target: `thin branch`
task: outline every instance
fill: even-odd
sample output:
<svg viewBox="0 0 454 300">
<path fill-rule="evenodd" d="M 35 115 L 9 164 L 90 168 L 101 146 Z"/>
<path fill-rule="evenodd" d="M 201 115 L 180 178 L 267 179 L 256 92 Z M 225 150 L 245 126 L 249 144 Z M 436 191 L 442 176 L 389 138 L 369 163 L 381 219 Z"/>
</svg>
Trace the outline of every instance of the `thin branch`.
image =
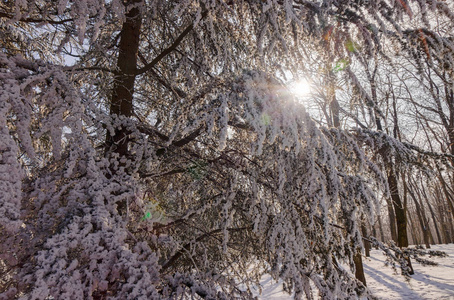
<svg viewBox="0 0 454 300">
<path fill-rule="evenodd" d="M 173 86 L 166 80 L 162 79 L 160 75 L 155 71 L 155 70 L 151 69 L 149 71 L 154 78 L 163 86 L 173 93 L 173 94 L 177 96 L 177 98 L 186 97 L 187 95 L 185 92 L 180 89 Z M 148 65 L 148 63 L 145 58 L 141 52 L 139 52 L 138 55 L 139 58 L 144 65 Z"/>
<path fill-rule="evenodd" d="M 91 67 L 65 67 L 64 70 L 67 71 L 73 72 L 82 71 L 86 71 L 95 70 L 102 71 L 114 74 L 114 75 L 118 75 L 120 73 L 117 71 L 102 67 L 93 66 Z"/>
<path fill-rule="evenodd" d="M 198 237 L 193 241 L 190 242 L 186 244 L 162 266 L 161 271 L 163 272 L 176 262 L 185 252 L 189 250 L 193 242 L 199 242 L 215 234 L 221 233 L 224 229 L 217 229 L 210 232 L 205 233 Z M 240 231 L 253 228 L 250 226 L 246 227 L 236 228 L 228 228 L 224 230 L 226 230 L 230 232 Z"/>
<path fill-rule="evenodd" d="M 166 56 L 176 49 L 180 44 L 182 41 L 189 33 L 194 27 L 195 26 L 191 23 L 177 38 L 172 44 L 172 45 L 165 49 L 155 58 L 149 63 L 142 68 L 136 71 L 136 75 L 139 75 L 144 73 L 150 70 L 159 62 Z M 202 19 L 206 17 L 208 13 L 208 10 L 205 10 L 202 14 Z"/>
<path fill-rule="evenodd" d="M 159 156 L 165 153 L 166 148 L 172 147 L 172 146 L 180 148 L 189 143 L 199 136 L 202 132 L 202 131 L 205 126 L 201 126 L 195 130 L 194 131 L 183 138 L 179 140 L 172 142 L 169 146 L 169 147 L 157 149 L 155 154 Z M 138 130 L 142 133 L 149 135 L 154 135 L 158 136 L 161 140 L 168 141 L 169 137 L 161 133 L 156 129 L 153 128 L 149 126 L 143 126 L 143 125 L 138 127 Z"/>
<path fill-rule="evenodd" d="M 49 19 L 29 18 L 21 18 L 16 21 L 28 23 L 45 23 L 58 25 L 59 24 L 64 24 L 68 22 L 74 21 L 74 19 L 73 18 L 61 20 L 58 21 Z M 14 19 L 14 16 L 3 12 L 0 12 L 0 18 Z"/>
</svg>

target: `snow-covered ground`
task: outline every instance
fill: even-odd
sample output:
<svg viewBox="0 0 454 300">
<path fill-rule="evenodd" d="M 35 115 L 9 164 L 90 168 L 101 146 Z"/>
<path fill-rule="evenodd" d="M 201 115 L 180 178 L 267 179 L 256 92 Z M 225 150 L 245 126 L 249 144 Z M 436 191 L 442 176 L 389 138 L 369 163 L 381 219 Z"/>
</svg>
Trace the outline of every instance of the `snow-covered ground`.
<svg viewBox="0 0 454 300">
<path fill-rule="evenodd" d="M 372 250 L 370 258 L 364 258 L 367 285 L 374 295 L 383 300 L 408 300 L 431 299 L 441 300 L 454 299 L 454 244 L 438 245 L 432 246 L 432 250 L 439 250 L 447 253 L 449 257 L 440 258 L 436 257 L 426 258 L 438 263 L 438 266 L 423 266 L 413 260 L 412 262 L 415 273 L 408 282 L 400 273 L 398 269 L 396 273 L 391 267 L 384 266 L 385 258 L 380 250 Z M 262 293 L 259 298 L 265 300 L 288 300 L 292 298 L 282 291 L 282 285 L 276 282 L 269 277 L 264 277 L 262 281 Z"/>
</svg>

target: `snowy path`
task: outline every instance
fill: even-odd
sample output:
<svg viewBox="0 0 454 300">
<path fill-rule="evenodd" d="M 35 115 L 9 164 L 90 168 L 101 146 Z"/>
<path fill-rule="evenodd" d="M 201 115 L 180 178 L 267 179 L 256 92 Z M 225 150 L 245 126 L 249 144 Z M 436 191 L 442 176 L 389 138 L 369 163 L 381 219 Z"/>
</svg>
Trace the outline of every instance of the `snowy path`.
<svg viewBox="0 0 454 300">
<path fill-rule="evenodd" d="M 385 300 L 421 300 L 419 299 L 441 300 L 454 299 L 454 244 L 432 246 L 432 250 L 439 250 L 444 251 L 450 256 L 443 258 L 429 258 L 439 263 L 439 266 L 423 266 L 418 263 L 413 261 L 413 266 L 415 273 L 408 283 L 400 273 L 395 273 L 391 267 L 384 266 L 385 258 L 379 250 L 371 250 L 371 258 L 365 258 L 364 262 L 366 275 L 366 280 L 369 288 L 379 298 Z M 268 277 L 262 279 L 262 293 L 259 299 L 266 300 L 288 300 L 292 298 L 289 295 L 283 292 L 281 284 L 276 282 Z"/>
</svg>

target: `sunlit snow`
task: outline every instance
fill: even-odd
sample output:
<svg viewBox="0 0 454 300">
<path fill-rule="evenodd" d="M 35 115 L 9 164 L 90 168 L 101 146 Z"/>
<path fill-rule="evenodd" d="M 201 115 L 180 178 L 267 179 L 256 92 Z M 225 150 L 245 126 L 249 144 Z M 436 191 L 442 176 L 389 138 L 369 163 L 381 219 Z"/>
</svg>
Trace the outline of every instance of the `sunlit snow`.
<svg viewBox="0 0 454 300">
<path fill-rule="evenodd" d="M 438 266 L 423 266 L 413 260 L 413 265 L 415 272 L 407 283 L 405 276 L 400 275 L 400 271 L 395 272 L 391 267 L 385 265 L 385 258 L 380 250 L 371 250 L 371 255 L 369 258 L 363 257 L 363 260 L 368 288 L 380 299 L 389 300 L 411 300 L 454 299 L 454 244 L 449 244 L 445 245 L 433 245 L 431 250 L 438 250 L 446 252 L 448 256 L 443 258 L 435 257 L 425 257 L 439 264 Z M 261 281 L 262 287 L 262 292 L 258 299 L 267 300 L 291 300 L 292 296 L 282 291 L 282 282 L 277 282 L 268 276 L 264 276 Z"/>
</svg>

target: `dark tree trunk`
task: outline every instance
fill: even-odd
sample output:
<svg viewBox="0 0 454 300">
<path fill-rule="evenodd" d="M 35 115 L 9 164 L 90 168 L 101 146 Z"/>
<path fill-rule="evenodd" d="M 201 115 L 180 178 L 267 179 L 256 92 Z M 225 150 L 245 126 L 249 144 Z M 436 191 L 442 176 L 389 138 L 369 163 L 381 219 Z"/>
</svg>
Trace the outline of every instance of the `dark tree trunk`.
<svg viewBox="0 0 454 300">
<path fill-rule="evenodd" d="M 133 114 L 133 100 L 135 79 L 136 77 L 138 52 L 140 40 L 139 39 L 141 28 L 142 18 L 140 5 L 143 0 L 129 0 L 123 2 L 127 11 L 120 33 L 119 49 L 117 61 L 117 65 L 110 102 L 110 117 L 130 118 Z M 126 163 L 126 159 L 121 158 L 128 158 L 129 138 L 130 133 L 129 130 L 123 126 L 115 127 L 113 134 L 108 130 L 106 134 L 105 147 L 105 155 L 118 154 L 119 165 L 113 164 L 110 165 L 110 174 L 106 176 L 111 176 L 117 173 L 119 167 L 124 167 Z M 126 213 L 127 209 L 127 205 L 126 201 L 117 202 L 117 211 L 122 215 Z"/>
<path fill-rule="evenodd" d="M 133 114 L 133 103 L 134 85 L 136 76 L 138 51 L 139 47 L 139 39 L 141 28 L 141 14 L 139 5 L 142 0 L 129 0 L 125 5 L 127 10 L 128 6 L 132 7 L 126 14 L 126 19 L 122 27 L 120 34 L 119 51 L 117 63 L 117 73 L 114 79 L 114 84 L 111 97 L 110 106 L 110 115 L 114 115 L 126 117 L 131 117 Z M 106 152 L 118 153 L 120 157 L 128 155 L 128 146 L 129 142 L 128 138 L 129 132 L 125 127 L 115 128 L 115 132 L 112 136 L 109 131 L 106 136 Z"/>
<path fill-rule="evenodd" d="M 400 247 L 408 247 L 407 226 L 406 209 L 403 204 L 400 197 L 398 190 L 398 183 L 397 178 L 395 174 L 392 169 L 388 171 L 388 183 L 391 195 L 394 210 L 396 218 L 397 230 L 397 245 Z"/>
<path fill-rule="evenodd" d="M 422 208 L 422 201 L 420 204 L 417 198 L 411 189 L 404 183 L 404 187 L 414 201 L 418 218 L 423 234 L 423 237 L 426 248 L 431 248 L 430 245 L 430 229 L 427 218 L 426 217 Z"/>
<path fill-rule="evenodd" d="M 406 210 L 406 200 L 403 204 L 399 196 L 398 181 L 398 175 L 393 163 L 392 158 L 389 157 L 385 147 L 379 151 L 383 159 L 387 173 L 387 179 L 391 197 L 392 207 L 388 198 L 388 209 L 390 217 L 391 232 L 394 240 L 395 234 L 393 231 L 393 223 L 391 209 L 393 207 L 397 228 L 397 245 L 400 247 L 408 247 L 407 225 Z M 394 128 L 393 133 L 395 138 L 400 140 L 400 132 L 398 124 L 397 113 L 395 104 L 396 100 L 393 92 L 394 124 Z M 375 102 L 377 101 L 376 92 L 376 84 L 372 77 L 371 85 L 372 89 L 372 93 Z M 379 116 L 380 114 L 376 111 L 377 130 L 383 131 Z M 410 275 L 414 274 L 413 267 L 412 269 L 410 258 L 406 257 L 410 269 L 409 273 Z M 375 68 L 374 75 L 376 74 L 377 68 Z"/>
<path fill-rule="evenodd" d="M 391 239 L 397 243 L 398 238 L 397 233 L 396 223 L 396 219 L 394 210 L 392 200 L 388 198 L 386 198 L 388 212 L 389 222 L 390 227 Z"/>
<path fill-rule="evenodd" d="M 444 244 L 450 243 L 450 237 L 449 230 L 448 230 L 446 218 L 447 218 L 446 208 L 446 204 L 443 200 L 442 191 L 440 190 L 440 186 L 435 188 L 435 193 L 437 202 L 438 218 L 439 222 L 441 226 L 441 233 L 442 239 Z"/>
<path fill-rule="evenodd" d="M 380 233 L 380 237 L 382 242 L 385 242 L 385 240 L 383 226 L 381 217 L 380 213 L 377 217 L 378 217 L 378 224 Z"/>
<path fill-rule="evenodd" d="M 365 285 L 363 286 L 367 286 L 366 284 L 366 280 L 364 272 L 363 264 L 361 255 L 360 253 L 356 253 L 353 258 L 355 266 L 355 277 Z"/>
<path fill-rule="evenodd" d="M 365 254 L 366 257 L 370 257 L 371 242 L 365 240 L 364 242 Z M 361 230 L 363 237 L 367 237 L 370 235 L 368 235 L 366 226 L 364 222 L 362 222 L 361 226 Z"/>
<path fill-rule="evenodd" d="M 448 189 L 446 182 L 442 175 L 440 168 L 437 165 L 438 177 L 440 184 L 445 195 L 446 201 L 449 207 L 449 211 L 451 212 L 451 216 L 453 216 L 454 218 L 454 199 L 452 194 Z"/>
<path fill-rule="evenodd" d="M 448 105 L 449 113 L 449 120 L 444 124 L 448 134 L 450 144 L 449 149 L 451 153 L 451 155 L 454 155 L 454 91 L 452 88 L 452 86 L 446 83 L 444 86 L 445 87 L 445 91 L 446 103 Z"/>
<path fill-rule="evenodd" d="M 451 243 L 454 243 L 454 224 L 452 215 L 449 215 L 448 219 L 449 219 L 450 235 L 450 239 Z"/>
<path fill-rule="evenodd" d="M 397 230 L 397 243 L 398 247 L 408 247 L 407 224 L 406 212 L 406 208 L 404 204 L 401 200 L 399 194 L 397 177 L 394 171 L 392 166 L 388 163 L 388 185 L 390 190 L 392 202 L 393 204 L 396 218 Z M 409 274 L 412 275 L 414 274 L 410 259 L 407 257 L 406 259 L 410 268 Z"/>
<path fill-rule="evenodd" d="M 421 190 L 423 197 L 421 198 L 425 199 L 425 201 L 426 203 L 432 218 L 432 222 L 433 221 L 436 234 L 437 234 L 438 244 L 440 244 L 442 243 L 442 239 L 438 225 L 438 221 L 431 203 L 430 204 L 429 198 L 425 191 L 426 190 Z M 422 180 L 421 178 L 421 183 L 423 183 Z"/>
<path fill-rule="evenodd" d="M 390 222 L 391 235 L 393 240 L 399 245 L 398 221 L 397 220 L 398 216 L 395 208 L 396 204 L 393 200 L 397 197 L 400 204 L 400 200 L 398 192 L 397 179 L 397 174 L 395 174 L 395 170 L 392 162 L 386 153 L 382 153 L 383 161 L 384 159 L 386 170 L 387 168 L 388 183 L 390 190 L 391 195 L 391 199 L 387 199 L 388 210 Z M 400 132 L 398 118 L 397 108 L 396 103 L 397 103 L 395 95 L 393 89 L 391 89 L 392 101 L 393 113 L 392 117 L 394 122 L 393 133 L 394 138 L 400 140 Z M 383 131 L 378 112 L 376 113 L 377 123 L 377 130 Z M 376 89 L 373 89 L 373 96 L 375 96 L 375 102 L 376 100 Z M 391 188 L 390 180 L 393 185 Z M 404 217 L 405 215 L 405 209 L 404 212 Z M 376 87 L 374 82 L 374 87 Z"/>
<path fill-rule="evenodd" d="M 421 214 L 423 218 L 424 223 L 427 229 L 428 240 L 429 239 L 430 239 L 433 245 L 435 243 L 430 226 L 430 222 L 428 217 L 427 216 L 424 212 L 424 206 L 423 202 L 421 193 L 417 193 L 416 195 L 419 201 L 421 209 Z M 431 210 L 430 202 L 429 204 L 427 198 L 427 196 L 425 192 L 425 189 L 422 190 L 423 194 L 424 196 L 425 194 L 426 201 L 428 204 L 429 210 Z M 436 226 L 436 223 L 434 223 L 434 226 Z"/>
<path fill-rule="evenodd" d="M 340 127 L 340 106 L 338 101 L 337 100 L 335 90 L 336 86 L 335 77 L 334 73 L 331 70 L 328 74 L 328 89 L 329 107 L 332 119 L 332 123 L 333 127 L 338 128 Z"/>
<path fill-rule="evenodd" d="M 327 98 L 329 106 L 330 116 L 327 120 L 328 124 L 336 128 L 340 128 L 340 106 L 336 98 L 335 90 L 336 86 L 335 77 L 336 79 L 334 72 L 330 71 L 326 74 L 327 76 Z M 360 281 L 366 286 L 366 282 L 362 260 L 361 251 L 356 251 L 358 252 L 354 254 L 353 259 L 355 266 L 355 277 Z M 331 63 L 331 57 L 329 57 L 329 62 L 330 60 L 329 66 Z"/>
<path fill-rule="evenodd" d="M 418 245 L 420 245 L 421 244 L 419 235 L 417 231 L 417 229 L 413 221 L 411 214 L 408 214 L 408 224 L 410 228 L 409 231 L 411 234 L 413 244 Z"/>
<path fill-rule="evenodd" d="M 434 225 L 434 226 L 438 241 L 438 244 L 440 244 L 442 243 L 442 239 L 439 228 L 437 222 L 437 217 L 436 219 L 435 213 L 433 209 L 431 204 L 430 203 L 426 197 L 426 202 L 428 206 Z"/>
</svg>

